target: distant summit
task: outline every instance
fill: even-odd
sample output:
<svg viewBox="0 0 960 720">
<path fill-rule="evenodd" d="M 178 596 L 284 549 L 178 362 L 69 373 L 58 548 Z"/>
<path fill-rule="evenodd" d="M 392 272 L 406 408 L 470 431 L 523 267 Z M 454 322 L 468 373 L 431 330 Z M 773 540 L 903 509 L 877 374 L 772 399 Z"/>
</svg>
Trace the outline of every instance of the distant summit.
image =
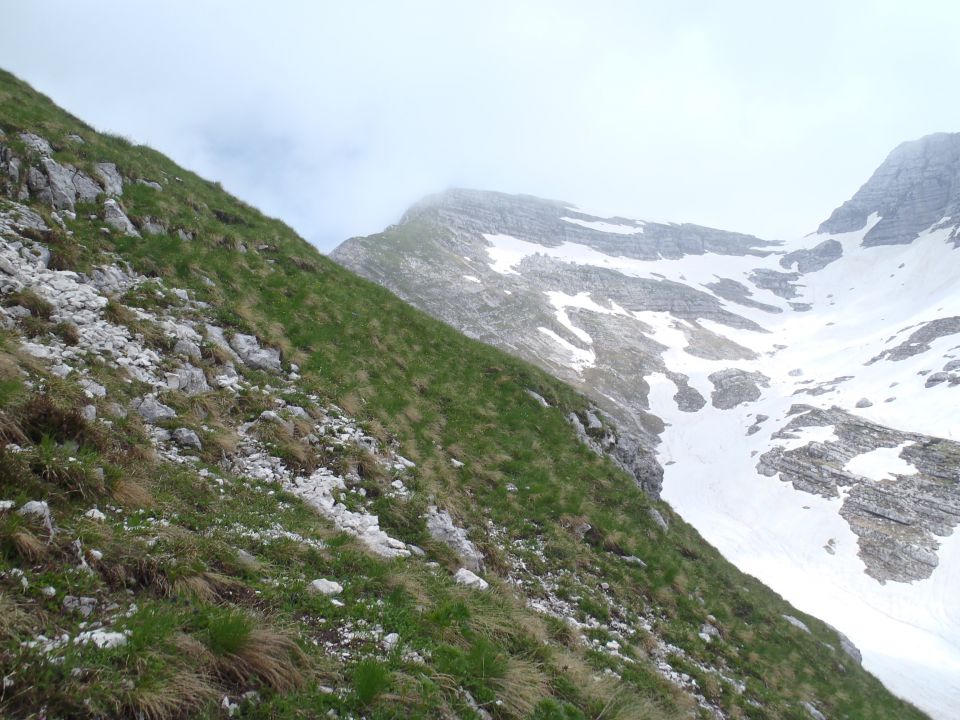
<svg viewBox="0 0 960 720">
<path fill-rule="evenodd" d="M 862 229 L 874 212 L 881 218 L 863 237 L 863 246 L 871 246 L 910 243 L 922 231 L 936 224 L 942 219 L 960 216 L 960 133 L 937 133 L 898 145 L 853 197 L 836 210 L 819 228 L 820 233 L 844 233 Z"/>
</svg>

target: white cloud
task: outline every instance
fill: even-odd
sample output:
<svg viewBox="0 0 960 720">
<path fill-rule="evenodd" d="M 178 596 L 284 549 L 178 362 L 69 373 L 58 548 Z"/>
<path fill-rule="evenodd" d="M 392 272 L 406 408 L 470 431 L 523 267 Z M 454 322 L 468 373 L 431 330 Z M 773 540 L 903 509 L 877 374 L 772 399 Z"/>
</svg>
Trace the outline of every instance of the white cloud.
<svg viewBox="0 0 960 720">
<path fill-rule="evenodd" d="M 675 2 L 656 9 L 638 3 L 508 2 L 471 3 L 427 2 L 287 3 L 173 1 L 153 4 L 103 0 L 92 7 L 62 0 L 33 0 L 7 9 L 0 63 L 91 124 L 149 143 L 291 225 L 327 250 L 347 236 L 375 232 L 393 221 L 418 197 L 454 185 L 530 193 L 644 217 L 695 222 L 772 237 L 807 233 L 855 190 L 896 143 L 935 131 L 956 129 L 960 98 L 951 90 L 960 62 L 952 48 L 960 17 L 951 3 L 813 2 L 797 6 L 760 2 Z"/>
</svg>

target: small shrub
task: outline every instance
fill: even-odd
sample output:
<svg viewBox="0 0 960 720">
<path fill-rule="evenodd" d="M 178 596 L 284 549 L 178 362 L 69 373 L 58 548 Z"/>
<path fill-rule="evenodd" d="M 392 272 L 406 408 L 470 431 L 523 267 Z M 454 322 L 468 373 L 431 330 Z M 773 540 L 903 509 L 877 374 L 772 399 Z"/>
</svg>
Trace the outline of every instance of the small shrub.
<svg viewBox="0 0 960 720">
<path fill-rule="evenodd" d="M 48 268 L 59 271 L 76 270 L 80 264 L 82 253 L 80 246 L 75 243 L 62 242 L 50 246 L 50 258 L 48 264 Z"/>
<path fill-rule="evenodd" d="M 52 332 L 60 338 L 67 346 L 74 346 L 78 344 L 80 340 L 79 330 L 75 324 L 67 322 L 59 322 L 51 328 Z"/>
<path fill-rule="evenodd" d="M 355 667 L 353 674 L 353 687 L 359 701 L 365 705 L 370 703 L 381 693 L 389 687 L 391 678 L 389 670 L 380 662 L 373 660 L 364 660 Z"/>
<path fill-rule="evenodd" d="M 0 548 L 6 557 L 17 557 L 26 562 L 34 563 L 46 554 L 47 545 L 33 534 L 24 517 L 13 513 L 5 513 L 0 518 Z"/>
<path fill-rule="evenodd" d="M 237 610 L 219 610 L 208 617 L 204 639 L 207 646 L 215 656 L 218 674 L 243 686 L 256 679 L 278 692 L 285 692 L 301 686 L 305 679 L 303 669 L 306 665 L 306 655 L 292 639 L 268 627 L 259 626 L 253 617 Z"/>
<path fill-rule="evenodd" d="M 206 644 L 215 655 L 222 656 L 239 654 L 248 643 L 253 629 L 253 624 L 251 618 L 242 612 L 227 612 L 213 616 L 206 627 Z"/>
<path fill-rule="evenodd" d="M 93 450 L 81 448 L 71 442 L 61 446 L 51 436 L 44 436 L 35 448 L 31 466 L 32 471 L 46 481 L 58 485 L 71 494 L 86 498 L 102 495 L 106 491 L 105 474 L 102 468 L 98 467 L 99 455 Z"/>
<path fill-rule="evenodd" d="M 44 319 L 49 321 L 54 309 L 53 305 L 32 290 L 28 289 L 24 289 L 10 294 L 5 298 L 4 305 L 8 307 L 19 305 L 29 310 L 32 316 Z"/>
<path fill-rule="evenodd" d="M 100 439 L 98 434 L 85 419 L 80 410 L 80 397 L 72 395 L 68 388 L 49 387 L 50 392 L 35 393 L 14 411 L 22 431 L 35 442 L 39 442 L 44 436 L 49 436 L 60 442 L 70 441 L 97 446 Z"/>
<path fill-rule="evenodd" d="M 36 338 L 41 337 L 47 334 L 51 331 L 51 324 L 47 319 L 33 315 L 29 315 L 19 319 L 19 325 L 22 331 L 27 337 Z"/>
<path fill-rule="evenodd" d="M 113 300 L 109 300 L 103 311 L 104 318 L 110 322 L 116 324 L 128 326 L 136 322 L 137 319 L 135 313 L 126 306 Z"/>
</svg>

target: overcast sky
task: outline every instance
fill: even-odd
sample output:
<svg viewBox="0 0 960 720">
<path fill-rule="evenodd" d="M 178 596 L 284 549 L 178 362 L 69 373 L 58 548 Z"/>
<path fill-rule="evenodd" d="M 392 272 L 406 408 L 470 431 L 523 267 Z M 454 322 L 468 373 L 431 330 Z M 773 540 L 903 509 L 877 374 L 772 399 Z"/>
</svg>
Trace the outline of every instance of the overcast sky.
<svg viewBox="0 0 960 720">
<path fill-rule="evenodd" d="M 0 63 L 91 125 L 153 146 L 275 217 L 279 216 L 326 251 L 348 236 L 378 232 L 421 196 L 455 185 L 525 193 L 567 200 L 586 209 L 657 220 L 693 222 L 775 238 L 809 233 L 862 184 L 895 144 L 933 131 L 960 131 L 960 6 L 953 1 L 701 2 L 424 1 L 264 2 L 260 1 L 4 0 Z"/>
</svg>

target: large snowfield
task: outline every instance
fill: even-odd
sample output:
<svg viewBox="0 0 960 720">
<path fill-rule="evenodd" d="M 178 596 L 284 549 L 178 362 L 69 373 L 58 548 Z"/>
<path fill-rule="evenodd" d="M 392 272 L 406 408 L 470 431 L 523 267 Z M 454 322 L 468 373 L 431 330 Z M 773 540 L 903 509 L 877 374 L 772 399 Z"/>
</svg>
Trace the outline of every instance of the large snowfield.
<svg viewBox="0 0 960 720">
<path fill-rule="evenodd" d="M 891 689 L 940 720 L 955 720 L 960 704 L 960 531 L 940 540 L 939 565 L 925 581 L 883 583 L 865 574 L 855 535 L 839 512 L 844 497 L 829 499 L 795 489 L 790 483 L 758 473 L 756 457 L 778 444 L 786 449 L 833 437 L 831 427 L 807 428 L 794 440 L 771 437 L 786 424 L 791 405 L 802 403 L 826 409 L 836 406 L 866 419 L 902 431 L 960 440 L 959 391 L 943 383 L 926 388 L 925 377 L 960 355 L 956 334 L 934 339 L 928 349 L 901 360 L 871 360 L 904 342 L 921 323 L 960 314 L 960 288 L 957 284 L 957 252 L 947 239 L 954 227 L 930 229 L 908 244 L 862 248 L 861 239 L 880 218 L 873 214 L 865 227 L 853 233 L 807 236 L 788 243 L 769 256 L 711 254 L 647 261 L 608 255 L 590 247 L 570 243 L 549 247 L 504 235 L 487 235 L 490 270 L 506 274 L 519 273 L 522 259 L 538 253 L 562 262 L 613 269 L 627 276 L 673 280 L 710 293 L 706 285 L 725 277 L 751 288 L 751 300 L 783 309 L 777 314 L 719 299 L 725 308 L 762 326 L 768 333 L 736 329 L 702 319 L 698 325 L 758 353 L 755 360 L 707 360 L 684 351 L 690 322 L 662 312 L 629 312 L 606 297 L 546 290 L 557 318 L 586 349 L 542 328 L 569 357 L 569 365 L 580 373 L 596 361 L 590 336 L 571 319 L 568 308 L 636 317 L 638 330 L 668 347 L 663 357 L 670 371 L 683 373 L 709 403 L 696 413 L 679 411 L 674 396 L 678 389 L 662 372 L 649 375 L 651 411 L 668 423 L 657 452 L 665 471 L 663 497 L 731 561 L 770 586 L 799 608 L 839 628 L 862 650 L 865 665 Z M 749 276 L 757 267 L 784 272 L 779 262 L 783 252 L 812 247 L 828 238 L 838 241 L 844 250 L 841 259 L 799 277 L 798 296 L 787 300 L 752 284 Z M 710 373 L 731 367 L 763 373 L 771 380 L 759 399 L 725 410 L 712 407 Z M 844 469 L 874 482 L 896 482 L 895 475 L 912 475 L 917 469 L 898 456 L 902 447 L 877 449 L 851 459 Z M 565 219 L 569 222 L 620 235 L 643 233 L 643 225 Z M 850 377 L 816 395 L 793 393 L 842 377 Z M 760 413 L 769 417 L 753 435 L 746 433 Z M 810 304 L 808 311 L 794 309 L 790 302 Z"/>
</svg>

